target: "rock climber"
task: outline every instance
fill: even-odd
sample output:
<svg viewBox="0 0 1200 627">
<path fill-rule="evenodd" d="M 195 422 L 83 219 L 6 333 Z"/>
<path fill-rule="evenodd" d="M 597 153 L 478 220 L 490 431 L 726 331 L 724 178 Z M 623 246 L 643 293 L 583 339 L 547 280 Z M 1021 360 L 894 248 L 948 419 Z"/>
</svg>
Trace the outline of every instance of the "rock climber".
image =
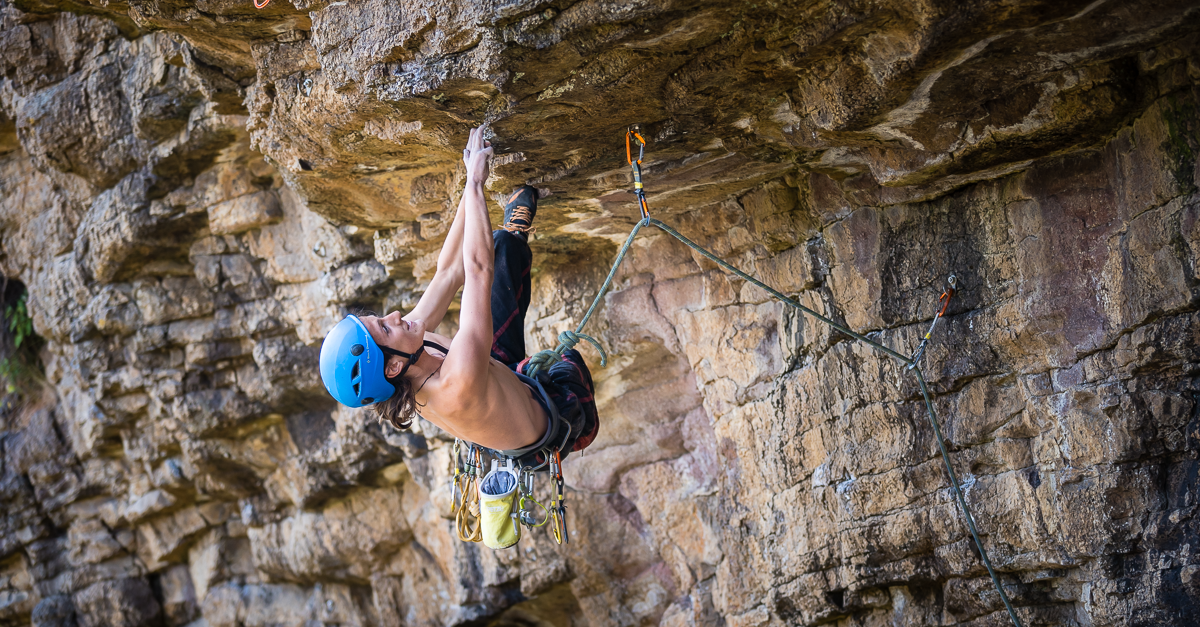
<svg viewBox="0 0 1200 627">
<path fill-rule="evenodd" d="M 435 276 L 414 309 L 405 315 L 395 311 L 384 316 L 348 315 L 329 332 L 322 345 L 319 372 L 328 391 L 338 402 L 351 407 L 371 406 L 380 419 L 399 429 L 407 429 L 418 414 L 453 436 L 519 459 L 558 447 L 564 456 L 570 451 L 583 449 L 596 437 L 598 426 L 591 376 L 578 351 L 568 350 L 561 360 L 535 379 L 526 376 L 524 320 L 530 301 L 532 253 L 528 244 L 540 192 L 529 184 L 516 189 L 505 206 L 503 228 L 493 231 L 484 196 L 484 181 L 488 178 L 493 149 L 484 139 L 485 125 L 472 130 L 463 154 L 467 175 L 463 194 L 437 262 Z M 451 338 L 429 331 L 439 326 L 460 287 L 462 294 L 458 332 Z"/>
</svg>

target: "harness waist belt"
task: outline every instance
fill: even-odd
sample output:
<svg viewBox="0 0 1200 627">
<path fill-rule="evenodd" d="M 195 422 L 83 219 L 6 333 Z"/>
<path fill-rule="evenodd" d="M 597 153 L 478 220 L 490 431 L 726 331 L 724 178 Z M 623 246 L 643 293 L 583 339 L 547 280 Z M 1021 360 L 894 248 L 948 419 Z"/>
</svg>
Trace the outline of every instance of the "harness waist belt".
<svg viewBox="0 0 1200 627">
<path fill-rule="evenodd" d="M 569 435 L 569 428 L 566 436 L 561 436 L 563 422 L 560 418 L 557 408 L 550 399 L 542 384 L 538 380 L 519 373 L 513 373 L 533 391 L 536 391 L 535 397 L 545 410 L 548 418 L 548 425 L 545 433 L 541 439 L 532 445 L 516 449 L 499 451 L 501 455 L 518 458 L 546 448 L 557 440 L 562 439 L 564 445 L 566 439 Z"/>
</svg>

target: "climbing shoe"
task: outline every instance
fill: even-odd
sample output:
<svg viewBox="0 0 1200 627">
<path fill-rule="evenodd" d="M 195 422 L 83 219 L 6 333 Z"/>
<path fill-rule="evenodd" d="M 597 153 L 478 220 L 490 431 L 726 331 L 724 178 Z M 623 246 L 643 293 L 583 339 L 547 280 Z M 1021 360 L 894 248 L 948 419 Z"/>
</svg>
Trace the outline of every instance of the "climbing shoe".
<svg viewBox="0 0 1200 627">
<path fill-rule="evenodd" d="M 497 467 L 493 462 L 493 468 L 480 484 L 479 489 L 480 519 L 482 530 L 482 542 L 491 549 L 504 549 L 516 544 L 520 538 L 520 527 L 515 510 L 518 496 L 518 480 L 511 468 Z"/>
<path fill-rule="evenodd" d="M 504 222 L 502 228 L 510 232 L 527 234 L 535 232 L 532 223 L 537 211 L 537 206 L 539 193 L 537 189 L 529 185 L 522 185 L 509 199 L 504 210 Z"/>
</svg>

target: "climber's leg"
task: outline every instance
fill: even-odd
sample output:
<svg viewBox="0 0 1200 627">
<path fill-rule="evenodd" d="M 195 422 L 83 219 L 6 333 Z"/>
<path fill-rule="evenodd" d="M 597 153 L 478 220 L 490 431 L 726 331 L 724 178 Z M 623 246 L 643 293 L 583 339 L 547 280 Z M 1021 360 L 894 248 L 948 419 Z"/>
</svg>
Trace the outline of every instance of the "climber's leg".
<svg viewBox="0 0 1200 627">
<path fill-rule="evenodd" d="M 524 320 L 530 301 L 532 254 L 526 239 L 537 204 L 537 190 L 526 185 L 513 195 L 505 212 L 507 225 L 511 227 L 515 221 L 520 228 L 510 230 L 500 229 L 493 232 L 495 259 L 495 265 L 491 297 L 491 307 L 494 333 L 491 354 L 493 358 L 512 367 L 525 357 Z M 516 207 L 528 207 L 527 212 L 522 212 Z M 524 218 L 517 220 L 513 215 Z"/>
</svg>

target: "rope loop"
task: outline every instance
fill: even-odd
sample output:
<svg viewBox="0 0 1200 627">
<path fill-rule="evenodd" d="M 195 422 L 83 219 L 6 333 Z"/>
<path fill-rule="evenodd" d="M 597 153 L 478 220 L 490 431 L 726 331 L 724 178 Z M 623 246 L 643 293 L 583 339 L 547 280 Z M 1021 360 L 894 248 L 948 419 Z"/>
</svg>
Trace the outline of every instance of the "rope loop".
<svg viewBox="0 0 1200 627">
<path fill-rule="evenodd" d="M 561 355 L 555 350 L 542 350 L 530 357 L 527 369 L 528 375 L 535 378 L 540 371 L 548 371 L 549 367 L 561 360 Z"/>
<path fill-rule="evenodd" d="M 607 354 L 597 340 L 591 336 L 573 331 L 567 330 L 560 333 L 558 337 L 560 344 L 560 355 L 566 351 L 575 347 L 581 339 L 590 342 L 600 354 L 601 358 L 601 366 L 606 368 L 607 362 Z"/>
<path fill-rule="evenodd" d="M 536 377 L 538 372 L 548 371 L 552 365 L 562 360 L 562 356 L 565 352 L 574 348 L 580 340 L 585 340 L 592 344 L 600 354 L 602 368 L 607 366 L 607 355 L 600 343 L 594 338 L 585 334 L 569 330 L 565 330 L 558 335 L 559 346 L 552 350 L 542 350 L 530 357 L 527 371 L 531 377 Z"/>
</svg>

